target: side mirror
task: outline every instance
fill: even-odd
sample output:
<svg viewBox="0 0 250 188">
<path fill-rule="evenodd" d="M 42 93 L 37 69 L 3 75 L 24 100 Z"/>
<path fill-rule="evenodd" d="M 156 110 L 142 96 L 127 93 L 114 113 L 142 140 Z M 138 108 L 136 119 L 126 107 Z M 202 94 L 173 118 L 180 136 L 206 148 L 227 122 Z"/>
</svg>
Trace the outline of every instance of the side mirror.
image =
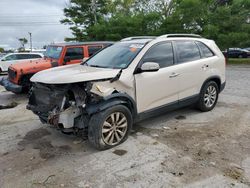
<svg viewBox="0 0 250 188">
<path fill-rule="evenodd" d="M 143 63 L 140 69 L 140 72 L 155 72 L 159 70 L 160 68 L 159 64 L 154 62 L 146 62 L 144 63 Z"/>
</svg>

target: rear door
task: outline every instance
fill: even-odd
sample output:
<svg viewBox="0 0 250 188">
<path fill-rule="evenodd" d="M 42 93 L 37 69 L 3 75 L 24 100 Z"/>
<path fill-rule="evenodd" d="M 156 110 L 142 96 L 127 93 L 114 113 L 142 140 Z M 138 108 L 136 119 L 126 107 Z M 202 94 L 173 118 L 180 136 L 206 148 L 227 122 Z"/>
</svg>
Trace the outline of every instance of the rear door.
<svg viewBox="0 0 250 188">
<path fill-rule="evenodd" d="M 84 57 L 84 48 L 81 46 L 77 47 L 67 47 L 64 58 L 64 64 L 74 64 L 81 63 Z"/>
<path fill-rule="evenodd" d="M 199 94 L 201 86 L 208 77 L 208 73 L 211 59 L 207 58 L 203 58 L 203 57 L 208 56 L 213 56 L 213 53 L 208 49 L 206 47 L 203 43 L 190 40 L 191 41 L 174 41 L 174 45 L 176 53 L 178 66 L 178 70 L 180 82 L 179 89 L 179 99 L 180 101 L 194 97 L 195 97 Z M 203 49 L 204 53 L 203 55 L 203 53 L 201 49 Z M 207 52 L 205 51 L 208 50 Z"/>
<path fill-rule="evenodd" d="M 157 62 L 160 66 L 160 70 L 156 72 L 146 72 L 135 74 L 136 89 L 136 93 L 137 109 L 139 113 L 151 110 L 159 107 L 163 107 L 163 106 L 173 102 L 178 102 L 179 80 L 176 67 L 174 64 L 174 57 L 173 50 L 171 42 L 161 42 L 153 46 L 148 50 L 140 63 L 139 67 L 146 62 Z"/>
</svg>

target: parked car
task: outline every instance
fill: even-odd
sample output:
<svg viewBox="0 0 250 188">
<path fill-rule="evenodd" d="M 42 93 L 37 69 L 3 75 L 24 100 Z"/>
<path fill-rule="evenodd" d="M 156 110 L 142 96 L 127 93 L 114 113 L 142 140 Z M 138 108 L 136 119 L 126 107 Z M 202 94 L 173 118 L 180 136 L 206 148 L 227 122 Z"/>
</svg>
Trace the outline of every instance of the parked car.
<svg viewBox="0 0 250 188">
<path fill-rule="evenodd" d="M 33 86 L 30 93 L 29 101 L 27 108 L 31 110 L 40 118 L 41 122 L 51 124 L 65 132 L 70 133 L 86 133 L 90 142 L 96 148 L 101 150 L 110 148 L 122 143 L 126 140 L 133 124 L 143 119 L 171 110 L 192 104 L 196 104 L 199 109 L 204 112 L 212 110 L 215 106 L 217 102 L 219 93 L 224 89 L 226 81 L 225 78 L 225 58 L 217 46 L 214 41 L 206 39 L 196 35 L 184 35 L 173 34 L 171 35 L 165 35 L 152 39 L 133 37 L 125 39 L 101 51 L 84 63 L 77 65 L 72 65 L 45 70 L 34 75 L 31 79 Z"/>
<path fill-rule="evenodd" d="M 250 51 L 250 47 L 246 48 L 243 49 L 249 51 Z"/>
<path fill-rule="evenodd" d="M 0 53 L 0 58 L 1 58 L 7 54 L 5 53 Z"/>
<path fill-rule="evenodd" d="M 244 49 L 238 48 L 229 48 L 229 49 L 223 52 L 223 55 L 224 53 L 225 57 L 230 58 L 246 58 L 250 57 L 250 51 Z"/>
<path fill-rule="evenodd" d="M 54 67 L 72 64 L 77 64 L 81 63 L 84 58 L 85 60 L 101 49 L 105 47 L 114 44 L 111 42 L 86 42 L 82 43 L 68 43 L 54 44 L 47 47 L 45 55 L 43 59 L 39 59 L 30 61 L 25 61 L 21 63 L 15 64 L 9 67 L 8 72 L 8 78 L 5 78 L 0 81 L 0 84 L 4 86 L 6 90 L 11 91 L 15 93 L 20 93 L 26 91 L 30 88 L 30 80 L 31 76 L 40 71 L 48 69 Z"/>
<path fill-rule="evenodd" d="M 0 58 L 0 72 L 7 72 L 9 67 L 9 66 L 14 65 L 14 64 L 23 62 L 25 60 L 38 59 L 43 57 L 43 54 L 39 53 L 11 53 L 9 54 L 8 54 Z"/>
</svg>

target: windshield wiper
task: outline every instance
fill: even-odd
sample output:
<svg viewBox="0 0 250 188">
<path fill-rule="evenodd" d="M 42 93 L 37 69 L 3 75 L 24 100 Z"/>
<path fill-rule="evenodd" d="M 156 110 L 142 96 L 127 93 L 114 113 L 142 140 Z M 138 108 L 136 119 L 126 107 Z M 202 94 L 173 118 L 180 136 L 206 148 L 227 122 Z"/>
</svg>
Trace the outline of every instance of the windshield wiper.
<svg viewBox="0 0 250 188">
<path fill-rule="evenodd" d="M 102 68 L 106 68 L 108 67 L 104 67 L 99 65 L 88 65 L 91 67 Z"/>
</svg>

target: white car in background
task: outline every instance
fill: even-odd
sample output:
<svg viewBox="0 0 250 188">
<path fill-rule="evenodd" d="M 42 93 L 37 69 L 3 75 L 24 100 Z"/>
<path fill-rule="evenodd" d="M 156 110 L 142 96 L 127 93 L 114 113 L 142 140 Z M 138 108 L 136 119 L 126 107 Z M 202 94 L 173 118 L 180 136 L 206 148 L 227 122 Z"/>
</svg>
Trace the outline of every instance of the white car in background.
<svg viewBox="0 0 250 188">
<path fill-rule="evenodd" d="M 13 64 L 14 64 L 24 61 L 22 60 L 36 59 L 43 58 L 44 55 L 41 53 L 10 53 L 0 58 L 0 73 L 3 72 L 4 72 L 8 71 L 8 67 Z"/>
</svg>

